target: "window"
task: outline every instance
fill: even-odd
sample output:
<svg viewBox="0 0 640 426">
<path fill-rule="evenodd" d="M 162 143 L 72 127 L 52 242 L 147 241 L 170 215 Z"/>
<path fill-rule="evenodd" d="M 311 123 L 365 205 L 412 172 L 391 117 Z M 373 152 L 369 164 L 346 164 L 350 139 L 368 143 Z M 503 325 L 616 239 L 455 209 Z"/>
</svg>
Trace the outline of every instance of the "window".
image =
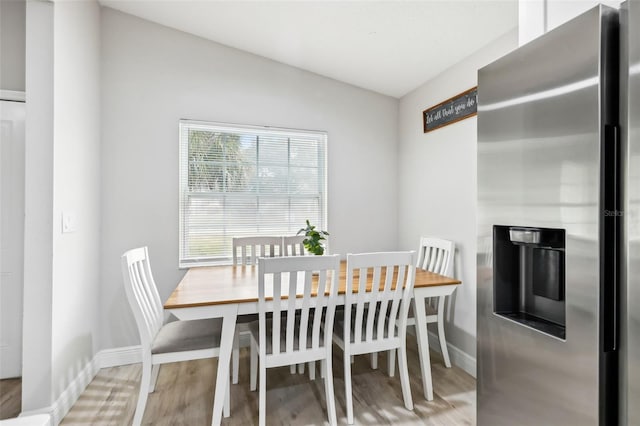
<svg viewBox="0 0 640 426">
<path fill-rule="evenodd" d="M 231 258 L 232 237 L 254 235 L 295 235 L 308 219 L 320 229 L 326 229 L 326 133 L 319 132 L 232 125 L 180 120 L 180 155 L 179 258 L 180 267 L 228 262 Z"/>
</svg>

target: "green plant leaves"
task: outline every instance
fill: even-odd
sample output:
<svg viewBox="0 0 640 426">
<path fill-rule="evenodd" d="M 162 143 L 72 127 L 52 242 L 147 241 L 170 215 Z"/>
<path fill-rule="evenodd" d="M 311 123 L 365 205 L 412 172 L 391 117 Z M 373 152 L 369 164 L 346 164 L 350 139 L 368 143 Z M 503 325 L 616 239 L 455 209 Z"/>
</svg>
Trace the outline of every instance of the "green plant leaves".
<svg viewBox="0 0 640 426">
<path fill-rule="evenodd" d="M 304 233 L 306 238 L 303 240 L 303 244 L 307 251 L 316 255 L 322 255 L 324 252 L 324 246 L 322 242 L 329 233 L 325 231 L 321 230 L 320 231 L 316 230 L 316 227 L 310 224 L 309 220 L 306 220 L 307 227 L 299 229 L 298 234 Z"/>
</svg>

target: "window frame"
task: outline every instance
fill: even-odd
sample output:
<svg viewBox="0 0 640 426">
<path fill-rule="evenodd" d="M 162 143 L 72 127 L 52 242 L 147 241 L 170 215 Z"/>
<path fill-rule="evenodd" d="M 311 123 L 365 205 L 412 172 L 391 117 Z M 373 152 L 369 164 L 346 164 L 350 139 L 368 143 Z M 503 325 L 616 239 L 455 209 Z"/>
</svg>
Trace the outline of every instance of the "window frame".
<svg viewBox="0 0 640 426">
<path fill-rule="evenodd" d="M 321 163 L 316 169 L 322 173 L 322 181 L 319 185 L 320 192 L 319 213 L 321 223 L 315 224 L 319 229 L 328 229 L 328 133 L 324 131 L 295 129 L 265 126 L 248 125 L 185 119 L 179 119 L 178 150 L 179 171 L 178 176 L 178 215 L 179 240 L 178 265 L 179 269 L 201 266 L 210 266 L 232 264 L 232 257 L 220 257 L 210 256 L 199 258 L 185 258 L 185 232 L 187 224 L 185 222 L 185 205 L 189 199 L 210 197 L 212 193 L 217 194 L 221 192 L 212 192 L 194 193 L 190 192 L 188 187 L 189 173 L 189 141 L 183 142 L 183 135 L 191 129 L 200 127 L 204 130 L 215 132 L 237 133 L 245 135 L 250 135 L 270 137 L 286 137 L 289 145 L 291 139 L 300 138 L 316 138 L 321 145 L 322 151 L 319 159 Z M 274 198 L 292 198 L 292 194 L 288 193 L 284 194 L 273 194 Z M 292 167 L 289 163 L 290 157 L 287 161 L 288 170 Z M 306 225 L 301 223 L 300 228 Z"/>
</svg>

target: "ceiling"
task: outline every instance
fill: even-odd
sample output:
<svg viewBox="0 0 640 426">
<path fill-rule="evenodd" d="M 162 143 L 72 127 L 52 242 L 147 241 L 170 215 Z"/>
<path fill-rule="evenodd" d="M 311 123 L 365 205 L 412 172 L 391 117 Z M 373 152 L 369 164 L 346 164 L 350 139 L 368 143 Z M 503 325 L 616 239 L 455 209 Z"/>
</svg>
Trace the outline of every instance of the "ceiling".
<svg viewBox="0 0 640 426">
<path fill-rule="evenodd" d="M 503 34 L 518 26 L 518 0 L 416 1 L 281 1 L 147 0 L 99 0 L 102 5 L 229 46 L 360 87 L 397 98 L 401 97 Z"/>
</svg>

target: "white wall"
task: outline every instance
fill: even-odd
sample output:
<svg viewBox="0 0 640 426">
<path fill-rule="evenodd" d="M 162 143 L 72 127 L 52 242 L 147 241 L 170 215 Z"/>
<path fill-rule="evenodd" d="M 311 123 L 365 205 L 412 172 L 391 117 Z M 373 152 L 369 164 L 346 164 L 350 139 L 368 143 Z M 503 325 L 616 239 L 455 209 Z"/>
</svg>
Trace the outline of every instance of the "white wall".
<svg viewBox="0 0 640 426">
<path fill-rule="evenodd" d="M 162 300 L 166 299 L 185 272 L 178 269 L 178 122 L 180 118 L 328 131 L 328 179 L 329 205 L 328 230 L 331 234 L 331 252 L 338 253 L 395 249 L 397 245 L 397 100 L 278 63 L 105 8 L 102 13 L 102 204 L 103 208 L 101 310 L 103 332 L 102 349 L 140 343 L 134 321 L 126 302 L 118 260 L 125 250 L 148 244 L 154 273 Z"/>
<path fill-rule="evenodd" d="M 592 8 L 601 3 L 616 8 L 621 4 L 621 0 L 519 0 L 519 45 L 522 45 L 545 33 Z"/>
<path fill-rule="evenodd" d="M 422 111 L 472 87 L 477 86 L 477 70 L 517 47 L 517 31 L 513 30 L 400 99 L 399 118 L 399 243 L 400 249 L 417 249 L 420 236 L 435 236 L 452 240 L 456 243 L 455 276 L 463 282 L 450 301 L 446 316 L 446 333 L 448 342 L 472 357 L 476 357 L 476 195 L 477 117 L 472 117 L 425 134 L 422 125 Z"/>
<path fill-rule="evenodd" d="M 101 220 L 100 195 L 100 6 L 94 1 L 74 2 L 55 2 L 54 51 L 54 103 L 53 248 L 54 253 L 53 272 L 52 347 L 53 395 L 56 399 L 69 383 L 92 359 L 97 350 L 100 318 L 98 305 L 100 272 L 100 230 Z M 62 211 L 74 213 L 76 220 L 76 232 L 61 233 Z"/>
<path fill-rule="evenodd" d="M 0 89 L 4 90 L 19 91 L 25 91 L 25 44 L 26 0 L 0 0 Z"/>
<path fill-rule="evenodd" d="M 55 2 L 29 1 L 27 8 L 27 89 L 25 217 L 25 296 L 24 325 L 23 411 L 38 410 L 51 406 L 92 359 L 97 350 L 100 319 L 98 305 L 99 285 L 100 217 L 100 31 L 99 6 L 94 2 Z M 62 210 L 74 210 L 77 216 L 77 230 L 73 233 L 61 234 L 61 214 Z"/>
</svg>

